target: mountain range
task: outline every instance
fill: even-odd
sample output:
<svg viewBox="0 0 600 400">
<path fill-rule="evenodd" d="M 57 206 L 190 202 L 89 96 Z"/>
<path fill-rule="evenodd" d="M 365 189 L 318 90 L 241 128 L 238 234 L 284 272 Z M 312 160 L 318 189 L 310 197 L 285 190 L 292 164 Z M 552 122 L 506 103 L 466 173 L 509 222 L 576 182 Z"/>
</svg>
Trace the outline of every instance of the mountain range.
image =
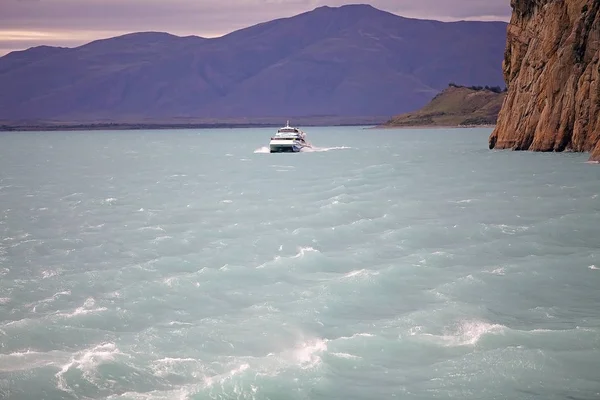
<svg viewBox="0 0 600 400">
<path fill-rule="evenodd" d="M 424 106 L 451 82 L 467 85 L 504 85 L 502 70 L 507 24 L 503 22 L 444 22 L 406 18 L 361 4 L 336 7 L 320 7 L 308 12 L 255 25 L 217 38 L 181 37 L 159 32 L 141 32 L 96 41 L 74 48 L 41 46 L 10 53 L 0 59 L 0 121 L 63 121 L 72 122 L 127 121 L 214 120 L 318 116 L 357 117 L 389 116 L 414 110 Z"/>
</svg>

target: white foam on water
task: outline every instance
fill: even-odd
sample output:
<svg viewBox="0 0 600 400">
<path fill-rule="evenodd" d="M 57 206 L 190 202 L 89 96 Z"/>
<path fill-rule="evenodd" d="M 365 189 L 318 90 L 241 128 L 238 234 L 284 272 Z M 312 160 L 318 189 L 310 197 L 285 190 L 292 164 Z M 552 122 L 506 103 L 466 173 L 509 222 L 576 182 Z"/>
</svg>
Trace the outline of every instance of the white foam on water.
<svg viewBox="0 0 600 400">
<path fill-rule="evenodd" d="M 484 335 L 491 334 L 504 333 L 507 329 L 505 326 L 497 324 L 492 324 L 484 321 L 474 320 L 469 320 L 465 321 L 461 321 L 456 328 L 448 330 L 448 333 L 441 335 L 437 335 L 425 333 L 421 334 L 420 330 L 414 334 L 417 335 L 427 337 L 432 339 L 447 347 L 468 346 L 477 344 Z"/>
<path fill-rule="evenodd" d="M 0 372 L 26 371 L 39 367 L 56 365 L 66 361 L 70 356 L 66 353 L 58 351 L 40 352 L 29 349 L 25 351 L 15 352 L 8 354 L 0 354 Z"/>
<path fill-rule="evenodd" d="M 273 377 L 279 375 L 280 372 L 291 369 L 298 368 L 305 370 L 311 369 L 319 366 L 322 361 L 321 356 L 327 349 L 328 339 L 314 338 L 306 340 L 300 340 L 292 347 L 276 353 L 270 353 L 262 357 L 246 357 L 232 358 L 231 361 L 226 363 L 226 372 L 204 378 L 204 387 L 199 389 L 209 389 L 222 387 L 227 382 L 241 375 L 246 374 L 254 378 L 261 376 Z M 241 385 L 237 382 L 233 382 L 234 387 L 232 389 L 234 392 L 243 390 Z M 253 393 L 257 390 L 252 390 Z"/>
<path fill-rule="evenodd" d="M 164 277 L 163 282 L 166 286 L 171 287 L 173 286 L 173 283 L 177 281 L 177 277 L 175 276 L 171 277 L 165 278 Z"/>
<path fill-rule="evenodd" d="M 531 228 L 528 226 L 509 225 L 505 224 L 483 224 L 484 226 L 484 230 L 496 229 L 500 230 L 503 234 L 512 235 L 529 230 Z"/>
<path fill-rule="evenodd" d="M 196 389 L 196 385 L 192 385 L 189 387 L 179 389 L 162 391 L 158 390 L 140 393 L 141 392 L 127 392 L 120 394 L 111 395 L 106 398 L 108 400 L 115 400 L 119 399 L 130 400 L 189 400 Z"/>
<path fill-rule="evenodd" d="M 301 149 L 299 153 L 306 153 L 325 152 L 337 150 L 341 150 L 352 149 L 352 147 L 342 146 L 336 146 L 334 147 L 311 147 L 313 148 L 306 147 Z M 256 154 L 270 154 L 270 150 L 269 147 L 264 146 L 254 150 L 255 155 Z"/>
<path fill-rule="evenodd" d="M 315 339 L 315 340 L 304 342 L 302 343 L 293 350 L 293 355 L 296 362 L 299 365 L 304 369 L 313 367 L 321 363 L 321 359 L 320 354 L 327 350 L 327 340 L 321 339 Z"/>
<path fill-rule="evenodd" d="M 265 154 L 270 153 L 270 151 L 269 147 L 264 146 L 259 148 L 254 151 L 255 154 Z"/>
<path fill-rule="evenodd" d="M 261 269 L 265 268 L 268 264 L 277 263 L 280 259 L 281 261 L 282 257 L 278 255 L 276 256 L 275 256 L 273 260 L 266 262 L 256 267 L 256 269 Z"/>
<path fill-rule="evenodd" d="M 195 378 L 199 378 L 199 373 L 204 370 L 202 363 L 198 360 L 191 358 L 174 358 L 166 357 L 152 362 L 151 368 L 155 376 L 164 377 L 174 374 L 178 374 L 187 370 L 193 370 L 190 374 Z M 203 378 L 204 374 L 202 374 Z"/>
<path fill-rule="evenodd" d="M 334 356 L 339 358 L 348 359 L 361 359 L 361 357 L 354 355 L 346 353 L 336 352 L 332 353 L 330 353 Z"/>
<path fill-rule="evenodd" d="M 591 270 L 600 270 L 600 268 L 594 265 L 590 265 L 588 268 Z"/>
<path fill-rule="evenodd" d="M 28 304 L 28 306 L 33 306 L 32 310 L 31 311 L 35 313 L 40 305 L 47 304 L 52 302 L 61 296 L 67 296 L 71 295 L 71 290 L 66 290 L 68 291 L 63 291 L 55 293 L 55 294 L 48 298 L 38 301 L 37 302 Z"/>
<path fill-rule="evenodd" d="M 173 237 L 168 235 L 165 235 L 157 237 L 151 241 L 152 243 L 156 244 L 173 238 Z"/>
<path fill-rule="evenodd" d="M 409 329 L 409 335 L 411 336 L 415 336 L 421 333 L 423 329 L 423 327 L 421 326 L 414 326 Z"/>
<path fill-rule="evenodd" d="M 373 271 L 365 269 L 360 269 L 362 270 L 355 270 L 347 273 L 342 277 L 345 278 L 362 278 L 379 275 L 379 271 Z"/>
<path fill-rule="evenodd" d="M 70 369 L 75 368 L 81 372 L 83 377 L 90 382 L 93 383 L 98 366 L 114 360 L 117 355 L 125 355 L 119 351 L 114 343 L 102 343 L 90 349 L 83 350 L 72 355 L 70 361 L 62 366 L 59 372 L 55 374 L 57 381 L 57 388 L 66 392 L 72 392 L 64 376 Z"/>
<path fill-rule="evenodd" d="M 194 326 L 192 325 L 194 324 L 185 322 L 177 321 L 171 321 L 167 324 L 170 326 Z"/>
<path fill-rule="evenodd" d="M 43 270 L 41 274 L 42 274 L 42 279 L 47 279 L 61 274 L 62 271 L 59 269 L 53 270 L 47 269 L 49 270 Z"/>
<path fill-rule="evenodd" d="M 223 384 L 227 380 L 231 378 L 244 372 L 250 367 L 248 363 L 242 363 L 229 371 L 229 372 L 211 377 L 206 377 L 204 381 L 205 386 L 209 387 L 217 383 Z"/>
<path fill-rule="evenodd" d="M 340 337 L 337 339 L 335 340 L 350 340 L 355 339 L 361 337 L 366 337 L 370 338 L 375 336 L 375 335 L 368 333 L 356 333 L 351 336 L 347 337 L 346 336 Z"/>
<path fill-rule="evenodd" d="M 321 152 L 325 152 L 337 150 L 341 150 L 352 149 L 352 147 L 342 146 L 337 146 L 335 147 L 319 147 L 305 148 L 301 149 L 301 152 L 306 153 Z"/>
<path fill-rule="evenodd" d="M 305 254 L 313 252 L 317 253 L 321 253 L 320 252 L 312 247 L 300 247 L 297 254 L 292 258 L 300 258 L 305 256 Z"/>
<path fill-rule="evenodd" d="M 69 318 L 78 317 L 76 316 L 85 315 L 105 311 L 108 309 L 105 307 L 95 307 L 95 299 L 91 297 L 85 300 L 83 306 L 79 307 L 74 311 L 70 313 L 66 313 L 62 312 L 57 313 L 58 316 Z"/>
<path fill-rule="evenodd" d="M 485 272 L 491 274 L 500 276 L 504 276 L 506 273 L 505 268 L 503 267 L 499 267 L 492 270 L 487 270 L 483 272 Z"/>
<path fill-rule="evenodd" d="M 151 226 L 141 227 L 136 230 L 140 231 L 156 231 L 165 232 L 165 229 L 158 225 L 156 226 Z"/>
</svg>

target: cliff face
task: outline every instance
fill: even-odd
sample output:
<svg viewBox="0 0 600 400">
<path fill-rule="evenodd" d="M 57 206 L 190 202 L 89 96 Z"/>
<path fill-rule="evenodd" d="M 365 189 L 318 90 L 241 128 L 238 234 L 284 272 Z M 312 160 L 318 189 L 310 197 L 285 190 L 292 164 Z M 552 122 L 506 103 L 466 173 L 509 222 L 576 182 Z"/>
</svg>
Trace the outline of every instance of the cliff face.
<svg viewBox="0 0 600 400">
<path fill-rule="evenodd" d="M 507 31 L 507 43 L 503 65 L 504 76 L 508 87 L 508 93 L 498 117 L 498 124 L 489 139 L 489 148 L 542 151 L 592 151 L 592 160 L 600 162 L 600 0 L 511 0 L 513 15 Z"/>
</svg>

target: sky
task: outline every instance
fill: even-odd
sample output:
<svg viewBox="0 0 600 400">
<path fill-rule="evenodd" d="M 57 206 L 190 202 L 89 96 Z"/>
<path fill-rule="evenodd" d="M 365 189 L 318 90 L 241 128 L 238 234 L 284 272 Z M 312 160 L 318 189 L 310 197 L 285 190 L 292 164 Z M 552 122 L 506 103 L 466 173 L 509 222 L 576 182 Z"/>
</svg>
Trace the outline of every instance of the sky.
<svg viewBox="0 0 600 400">
<path fill-rule="evenodd" d="M 192 35 L 207 37 L 220 36 L 241 28 L 281 17 L 289 17 L 325 5 L 333 7 L 354 2 L 346 0 L 0 0 L 0 55 L 38 45 L 48 45 L 73 47 L 95 40 L 132 32 L 147 31 L 161 31 L 183 36 Z M 355 3 L 366 3 L 383 10 L 407 17 L 433 19 L 444 21 L 467 20 L 499 20 L 508 21 L 510 16 L 510 0 L 359 0 Z"/>
</svg>

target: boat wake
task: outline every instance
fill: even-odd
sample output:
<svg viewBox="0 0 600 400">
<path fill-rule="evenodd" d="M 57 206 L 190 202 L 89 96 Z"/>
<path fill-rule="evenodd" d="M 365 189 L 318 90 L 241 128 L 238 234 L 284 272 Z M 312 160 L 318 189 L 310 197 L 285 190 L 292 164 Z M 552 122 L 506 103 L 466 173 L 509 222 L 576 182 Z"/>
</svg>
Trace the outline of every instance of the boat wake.
<svg viewBox="0 0 600 400">
<path fill-rule="evenodd" d="M 313 152 L 326 152 L 336 150 L 340 150 L 351 149 L 351 147 L 343 146 L 338 146 L 334 147 L 328 147 L 320 148 L 322 147 L 302 148 L 300 152 L 310 153 Z"/>
<path fill-rule="evenodd" d="M 341 150 L 352 149 L 352 147 L 342 146 L 338 146 L 334 147 L 306 147 L 301 149 L 299 153 L 304 153 L 325 152 L 337 150 Z M 269 147 L 265 146 L 264 146 L 254 150 L 254 154 L 270 154 L 270 152 Z"/>
<path fill-rule="evenodd" d="M 269 154 L 270 152 L 269 147 L 265 146 L 259 148 L 254 151 L 255 154 Z"/>
</svg>

